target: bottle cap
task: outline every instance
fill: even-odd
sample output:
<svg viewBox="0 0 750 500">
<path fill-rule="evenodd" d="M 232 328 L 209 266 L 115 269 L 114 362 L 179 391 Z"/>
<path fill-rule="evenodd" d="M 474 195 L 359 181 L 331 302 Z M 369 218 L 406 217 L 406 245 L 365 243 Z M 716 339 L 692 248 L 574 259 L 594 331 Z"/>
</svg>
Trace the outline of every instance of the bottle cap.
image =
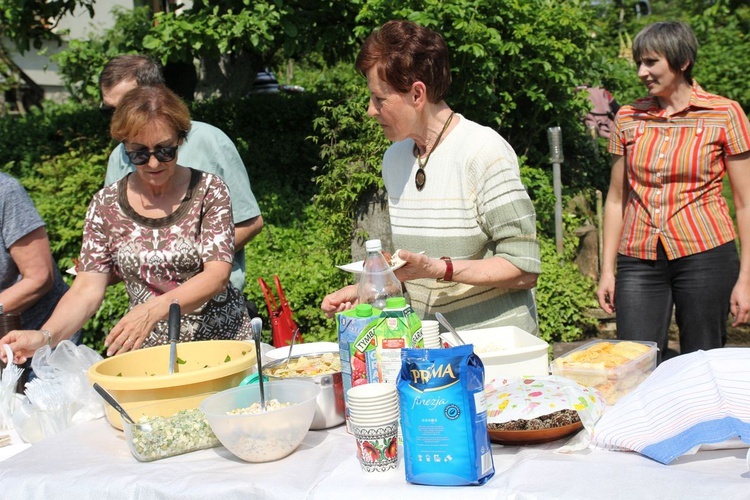
<svg viewBox="0 0 750 500">
<path fill-rule="evenodd" d="M 355 311 L 357 316 L 360 317 L 365 317 L 372 316 L 373 312 L 373 308 L 372 305 L 368 304 L 358 304 Z"/>
<path fill-rule="evenodd" d="M 380 251 L 382 250 L 381 240 L 379 239 L 375 239 L 371 240 L 367 240 L 365 246 L 367 252 Z"/>
<path fill-rule="evenodd" d="M 391 297 L 386 299 L 386 308 L 393 309 L 402 308 L 406 306 L 406 301 L 405 297 Z"/>
</svg>

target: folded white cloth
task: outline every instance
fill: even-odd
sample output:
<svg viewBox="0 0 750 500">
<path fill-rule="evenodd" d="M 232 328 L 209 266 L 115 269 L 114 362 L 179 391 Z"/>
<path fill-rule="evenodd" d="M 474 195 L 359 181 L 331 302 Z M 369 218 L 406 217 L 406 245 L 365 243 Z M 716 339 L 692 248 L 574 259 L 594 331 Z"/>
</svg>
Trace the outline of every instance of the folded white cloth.
<svg viewBox="0 0 750 500">
<path fill-rule="evenodd" d="M 607 410 L 595 426 L 591 446 L 614 450 L 633 450 L 665 464 L 705 444 L 720 443 L 738 437 L 743 443 L 750 444 L 750 348 L 724 348 L 685 354 L 664 362 L 636 389 Z"/>
</svg>

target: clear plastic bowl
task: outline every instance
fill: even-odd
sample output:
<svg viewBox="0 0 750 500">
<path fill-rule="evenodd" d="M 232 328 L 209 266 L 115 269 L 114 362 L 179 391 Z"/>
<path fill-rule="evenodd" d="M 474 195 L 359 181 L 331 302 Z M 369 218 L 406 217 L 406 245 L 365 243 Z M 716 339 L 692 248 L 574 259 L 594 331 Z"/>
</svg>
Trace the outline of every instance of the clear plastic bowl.
<svg viewBox="0 0 750 500">
<path fill-rule="evenodd" d="M 142 463 L 218 446 L 221 444 L 209 425 L 205 416 L 198 408 L 198 403 L 211 394 L 203 394 L 182 399 L 178 401 L 166 401 L 129 409 L 128 413 L 137 423 L 131 424 L 123 419 L 123 428 L 128 446 L 133 456 Z"/>
<path fill-rule="evenodd" d="M 206 417 L 213 431 L 223 445 L 236 456 L 248 462 L 267 462 L 277 460 L 287 456 L 295 450 L 305 437 L 310 428 L 316 408 L 316 399 L 320 391 L 320 387 L 311 381 L 295 379 L 269 381 L 264 384 L 266 404 L 272 400 L 292 405 L 261 413 L 249 414 L 226 414 L 233 410 L 249 407 L 260 400 L 259 384 L 250 384 L 222 391 L 205 399 L 199 407 Z"/>
</svg>

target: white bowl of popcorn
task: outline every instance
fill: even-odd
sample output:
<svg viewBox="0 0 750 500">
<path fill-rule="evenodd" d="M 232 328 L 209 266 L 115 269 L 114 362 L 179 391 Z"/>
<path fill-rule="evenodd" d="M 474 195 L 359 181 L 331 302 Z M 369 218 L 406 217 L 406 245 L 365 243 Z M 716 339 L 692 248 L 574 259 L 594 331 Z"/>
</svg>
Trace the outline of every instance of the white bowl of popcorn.
<svg viewBox="0 0 750 500">
<path fill-rule="evenodd" d="M 208 397 L 198 406 L 205 415 L 215 435 L 228 450 L 241 459 L 250 462 L 269 462 L 286 457 L 298 447 L 309 431 L 315 411 L 315 402 L 321 388 L 311 381 L 295 379 L 269 381 L 264 384 L 266 407 L 265 411 L 261 410 L 259 384 L 249 384 L 226 390 Z"/>
</svg>

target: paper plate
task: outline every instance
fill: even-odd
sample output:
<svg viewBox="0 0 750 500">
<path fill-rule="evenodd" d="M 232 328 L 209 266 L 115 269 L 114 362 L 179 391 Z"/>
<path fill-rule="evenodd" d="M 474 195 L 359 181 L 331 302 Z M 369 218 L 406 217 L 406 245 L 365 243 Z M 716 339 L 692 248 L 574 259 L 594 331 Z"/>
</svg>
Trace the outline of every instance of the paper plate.
<svg viewBox="0 0 750 500">
<path fill-rule="evenodd" d="M 499 444 L 508 445 L 525 445 L 545 443 L 557 440 L 570 435 L 578 431 L 584 427 L 581 421 L 568 425 L 546 429 L 528 430 L 496 430 L 488 429 L 489 436 L 491 441 Z"/>
<path fill-rule="evenodd" d="M 364 259 L 359 261 L 343 265 L 337 265 L 336 267 L 342 270 L 353 273 L 358 274 L 363 272 Z M 391 270 L 397 270 L 406 265 L 406 261 L 402 260 L 395 256 L 391 265 Z M 420 254 L 424 254 L 425 252 L 421 250 Z M 394 254 L 395 255 L 399 254 L 397 250 Z"/>
</svg>

